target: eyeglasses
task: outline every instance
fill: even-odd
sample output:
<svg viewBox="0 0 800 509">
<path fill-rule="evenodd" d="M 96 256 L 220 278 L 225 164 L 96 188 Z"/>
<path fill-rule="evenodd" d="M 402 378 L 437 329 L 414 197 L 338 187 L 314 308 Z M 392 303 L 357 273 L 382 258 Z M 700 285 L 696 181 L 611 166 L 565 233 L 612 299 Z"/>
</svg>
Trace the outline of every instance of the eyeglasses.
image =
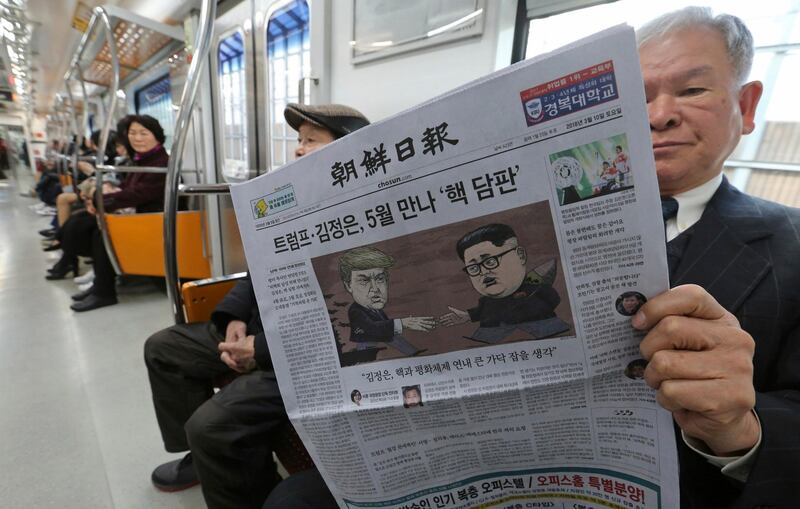
<svg viewBox="0 0 800 509">
<path fill-rule="evenodd" d="M 476 263 L 467 265 L 461 269 L 472 277 L 480 275 L 483 269 L 490 270 L 497 268 L 500 264 L 500 258 L 509 253 L 517 250 L 519 246 L 515 246 L 515 247 L 493 256 L 488 257 Z"/>
</svg>

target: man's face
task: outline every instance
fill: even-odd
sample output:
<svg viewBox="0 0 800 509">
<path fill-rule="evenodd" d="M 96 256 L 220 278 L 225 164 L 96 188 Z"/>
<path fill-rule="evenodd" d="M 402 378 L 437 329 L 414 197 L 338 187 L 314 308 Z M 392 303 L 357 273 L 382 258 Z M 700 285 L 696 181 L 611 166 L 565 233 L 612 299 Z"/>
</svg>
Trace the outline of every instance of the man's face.
<svg viewBox="0 0 800 509">
<path fill-rule="evenodd" d="M 308 122 L 303 122 L 300 127 L 298 133 L 298 145 L 295 150 L 295 158 L 297 159 L 314 151 L 334 141 L 335 137 L 330 131 L 324 128 L 316 126 Z"/>
<path fill-rule="evenodd" d="M 526 275 L 526 257 L 524 249 L 518 247 L 516 238 L 510 238 L 501 246 L 495 246 L 491 241 L 485 241 L 465 249 L 464 255 L 465 265 L 471 265 L 483 262 L 488 266 L 497 265 L 493 268 L 480 267 L 480 273 L 474 276 L 469 275 L 470 280 L 476 291 L 482 295 L 494 298 L 501 298 L 512 294 L 519 289 Z M 497 264 L 485 260 L 496 256 Z"/>
<path fill-rule="evenodd" d="M 376 268 L 364 270 L 352 270 L 350 283 L 345 285 L 347 291 L 351 293 L 355 302 L 365 307 L 378 310 L 383 309 L 386 304 L 388 297 L 388 276 L 386 270 L 382 268 Z"/>
<path fill-rule="evenodd" d="M 739 88 L 722 37 L 715 30 L 705 27 L 695 27 L 678 31 L 648 42 L 640 48 L 639 52 L 645 88 L 653 147 L 661 195 L 673 195 L 693 188 L 711 179 L 721 172 L 724 160 L 734 149 L 741 135 L 751 133 L 754 127 L 753 119 L 762 88 L 756 81 Z"/>
<path fill-rule="evenodd" d="M 632 314 L 636 311 L 639 306 L 639 299 L 635 296 L 625 297 L 622 301 L 622 306 L 626 312 Z"/>
<path fill-rule="evenodd" d="M 418 406 L 421 401 L 421 397 L 419 393 L 416 389 L 409 389 L 404 394 L 404 404 L 409 407 L 414 406 Z"/>
</svg>

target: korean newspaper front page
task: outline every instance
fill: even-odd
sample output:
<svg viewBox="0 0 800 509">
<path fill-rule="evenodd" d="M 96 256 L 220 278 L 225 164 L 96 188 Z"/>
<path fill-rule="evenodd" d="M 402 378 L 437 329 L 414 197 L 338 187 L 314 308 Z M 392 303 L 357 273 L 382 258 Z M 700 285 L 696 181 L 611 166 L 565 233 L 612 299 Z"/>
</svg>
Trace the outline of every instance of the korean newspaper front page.
<svg viewBox="0 0 800 509">
<path fill-rule="evenodd" d="M 633 30 L 620 26 L 489 76 L 350 135 L 291 164 L 232 189 L 238 222 L 280 388 L 290 419 L 341 507 L 424 508 L 678 508 L 676 441 L 670 414 L 656 405 L 654 392 L 642 380 L 644 365 L 637 347 L 643 335 L 631 327 L 631 317 L 645 300 L 668 288 L 664 235 L 644 94 Z"/>
</svg>

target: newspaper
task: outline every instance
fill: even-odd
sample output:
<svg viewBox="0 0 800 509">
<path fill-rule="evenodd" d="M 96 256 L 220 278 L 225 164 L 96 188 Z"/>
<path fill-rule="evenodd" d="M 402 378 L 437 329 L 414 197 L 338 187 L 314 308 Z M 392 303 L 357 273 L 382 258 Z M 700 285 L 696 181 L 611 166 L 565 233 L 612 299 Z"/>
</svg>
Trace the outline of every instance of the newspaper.
<svg viewBox="0 0 800 509">
<path fill-rule="evenodd" d="M 237 216 L 269 346 L 288 415 L 341 508 L 529 508 L 538 507 L 677 508 L 679 504 L 675 437 L 670 414 L 658 407 L 642 376 L 644 365 L 637 347 L 643 335 L 631 327 L 630 318 L 644 301 L 668 288 L 663 226 L 642 83 L 633 30 L 623 25 L 489 76 L 350 135 L 279 170 L 232 188 Z"/>
</svg>

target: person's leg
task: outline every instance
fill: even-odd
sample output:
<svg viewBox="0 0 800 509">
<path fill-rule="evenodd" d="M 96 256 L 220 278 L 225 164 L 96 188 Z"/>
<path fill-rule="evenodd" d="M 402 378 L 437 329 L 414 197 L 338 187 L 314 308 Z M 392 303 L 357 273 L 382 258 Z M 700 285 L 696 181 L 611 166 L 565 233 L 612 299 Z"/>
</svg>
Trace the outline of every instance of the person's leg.
<svg viewBox="0 0 800 509">
<path fill-rule="evenodd" d="M 100 298 L 116 301 L 116 289 L 115 285 L 116 279 L 116 273 L 106 251 L 102 236 L 100 230 L 96 228 L 92 235 L 91 248 L 91 256 L 93 260 L 93 266 L 95 274 L 93 294 Z"/>
<path fill-rule="evenodd" d="M 269 493 L 279 479 L 272 456 L 271 438 L 278 427 L 286 424 L 288 420 L 274 375 L 270 372 L 256 371 L 237 378 L 200 407 L 188 421 L 185 428 L 206 503 L 210 509 L 230 508 L 234 509 L 261 508 Z"/>
<path fill-rule="evenodd" d="M 221 361 L 217 347 L 222 338 L 210 322 L 172 326 L 154 334 L 145 342 L 144 357 L 148 372 L 156 416 L 165 448 L 169 452 L 189 451 L 184 426 L 195 410 L 212 396 L 214 378 L 221 375 L 229 375 L 234 372 Z M 162 491 L 178 491 L 195 485 L 199 482 L 190 452 L 183 457 L 157 466 L 151 474 L 151 482 Z"/>
<path fill-rule="evenodd" d="M 77 255 L 84 255 L 88 253 L 86 246 L 91 244 L 91 231 L 97 228 L 95 218 L 88 214 L 80 215 L 76 214 L 71 217 L 65 223 L 57 238 L 60 242 L 60 247 L 63 252 L 63 256 L 48 272 L 47 279 L 63 279 L 70 271 L 77 272 Z"/>
<path fill-rule="evenodd" d="M 211 324 L 206 322 L 172 326 L 154 333 L 144 344 L 144 358 L 149 377 L 155 411 L 165 448 L 169 452 L 180 452 L 189 450 L 184 427 L 187 421 L 196 410 L 213 395 L 213 382 L 215 377 L 234 373 L 221 360 L 217 345 L 223 339 Z"/>
<path fill-rule="evenodd" d="M 280 482 L 272 491 L 261 509 L 338 509 L 336 502 L 316 467 L 308 470 L 294 474 Z"/>
<path fill-rule="evenodd" d="M 92 235 L 97 229 L 97 225 L 96 218 L 87 212 L 72 214 L 61 228 L 56 238 L 61 244 L 61 248 L 65 254 L 72 257 L 83 256 L 89 256 L 91 253 L 91 243 Z"/>
<path fill-rule="evenodd" d="M 70 307 L 73 311 L 80 312 L 88 311 L 111 305 L 117 304 L 116 289 L 116 273 L 107 254 L 100 230 L 96 226 L 91 237 L 91 256 L 93 260 L 94 280 L 91 289 L 91 294 L 73 303 Z"/>
<path fill-rule="evenodd" d="M 63 226 L 70 216 L 72 204 L 76 202 L 79 199 L 75 193 L 61 193 L 56 199 L 57 216 L 58 226 Z"/>
</svg>

